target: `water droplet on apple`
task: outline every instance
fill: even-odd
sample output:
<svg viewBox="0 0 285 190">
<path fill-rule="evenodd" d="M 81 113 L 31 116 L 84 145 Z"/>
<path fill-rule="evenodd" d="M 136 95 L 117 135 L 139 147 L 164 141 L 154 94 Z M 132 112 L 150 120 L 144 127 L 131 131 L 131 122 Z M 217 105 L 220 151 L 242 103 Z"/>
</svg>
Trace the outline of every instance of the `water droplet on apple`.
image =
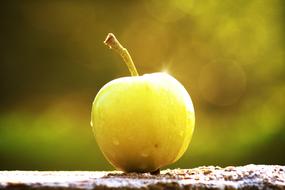
<svg viewBox="0 0 285 190">
<path fill-rule="evenodd" d="M 117 146 L 120 144 L 118 140 L 117 139 L 113 139 L 113 144 Z"/>
<path fill-rule="evenodd" d="M 147 156 L 148 158 L 149 154 L 145 152 L 143 152 L 142 151 L 141 156 L 146 158 Z"/>
<path fill-rule="evenodd" d="M 90 124 L 93 128 L 93 123 L 91 119 Z"/>
</svg>

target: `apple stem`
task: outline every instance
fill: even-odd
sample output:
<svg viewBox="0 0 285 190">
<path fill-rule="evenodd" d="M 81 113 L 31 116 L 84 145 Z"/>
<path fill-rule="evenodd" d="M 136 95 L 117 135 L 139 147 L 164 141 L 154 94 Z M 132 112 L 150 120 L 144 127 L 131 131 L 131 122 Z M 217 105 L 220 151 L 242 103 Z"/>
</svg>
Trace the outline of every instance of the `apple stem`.
<svg viewBox="0 0 285 190">
<path fill-rule="evenodd" d="M 132 59 L 127 49 L 123 47 L 120 43 L 112 33 L 109 33 L 106 38 L 104 42 L 104 44 L 108 46 L 109 48 L 114 50 L 122 57 L 128 68 L 132 76 L 139 76 L 139 75 L 134 64 Z"/>
</svg>

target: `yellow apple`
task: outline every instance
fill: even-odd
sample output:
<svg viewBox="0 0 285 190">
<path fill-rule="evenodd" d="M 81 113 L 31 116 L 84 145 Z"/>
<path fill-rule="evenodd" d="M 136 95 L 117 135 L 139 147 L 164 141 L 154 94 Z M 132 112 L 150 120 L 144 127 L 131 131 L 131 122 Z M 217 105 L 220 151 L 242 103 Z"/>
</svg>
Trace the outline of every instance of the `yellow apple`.
<svg viewBox="0 0 285 190">
<path fill-rule="evenodd" d="M 132 62 L 130 71 L 134 76 L 120 78 L 113 80 L 102 87 L 96 96 L 92 106 L 91 123 L 95 137 L 100 148 L 107 160 L 117 169 L 127 172 L 153 172 L 178 160 L 186 150 L 190 142 L 193 133 L 195 120 L 193 104 L 189 95 L 183 86 L 173 77 L 165 73 L 156 73 L 139 76 Z M 111 35 L 113 41 L 118 42 L 112 34 L 109 34 L 109 38 L 105 41 L 109 46 L 108 41 Z M 129 55 L 126 49 L 122 49 Z"/>
</svg>

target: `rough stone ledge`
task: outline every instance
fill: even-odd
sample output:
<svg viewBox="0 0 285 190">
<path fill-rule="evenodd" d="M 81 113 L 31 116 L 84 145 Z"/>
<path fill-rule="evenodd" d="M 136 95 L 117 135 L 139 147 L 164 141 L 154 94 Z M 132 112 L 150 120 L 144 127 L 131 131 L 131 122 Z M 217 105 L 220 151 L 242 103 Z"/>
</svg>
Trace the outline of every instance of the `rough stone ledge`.
<svg viewBox="0 0 285 190">
<path fill-rule="evenodd" d="M 131 173 L 124 173 L 116 171 L 107 172 L 71 171 L 0 171 L 0 189 L 11 190 L 27 189 L 42 190 L 51 190 L 49 189 L 66 190 L 94 189 L 119 190 L 125 189 L 132 190 L 163 190 L 161 189 L 173 190 L 184 189 L 182 190 L 199 189 L 285 189 L 285 166 L 271 165 L 247 165 L 238 167 L 230 166 L 223 168 L 215 166 L 206 166 L 190 169 L 184 169 L 164 170 L 158 175 Z"/>
</svg>

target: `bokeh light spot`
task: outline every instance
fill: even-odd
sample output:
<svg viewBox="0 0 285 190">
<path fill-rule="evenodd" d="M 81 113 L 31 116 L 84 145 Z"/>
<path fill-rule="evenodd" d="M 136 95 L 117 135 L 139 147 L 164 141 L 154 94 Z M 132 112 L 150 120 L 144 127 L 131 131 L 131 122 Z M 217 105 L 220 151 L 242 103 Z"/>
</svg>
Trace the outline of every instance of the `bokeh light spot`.
<svg viewBox="0 0 285 190">
<path fill-rule="evenodd" d="M 246 76 L 244 71 L 241 66 L 230 61 L 223 61 L 219 62 L 206 64 L 202 69 L 199 78 L 199 84 L 200 92 L 203 98 L 208 102 L 215 105 L 221 106 L 225 106 L 234 104 L 241 96 L 244 93 L 246 85 Z"/>
</svg>

